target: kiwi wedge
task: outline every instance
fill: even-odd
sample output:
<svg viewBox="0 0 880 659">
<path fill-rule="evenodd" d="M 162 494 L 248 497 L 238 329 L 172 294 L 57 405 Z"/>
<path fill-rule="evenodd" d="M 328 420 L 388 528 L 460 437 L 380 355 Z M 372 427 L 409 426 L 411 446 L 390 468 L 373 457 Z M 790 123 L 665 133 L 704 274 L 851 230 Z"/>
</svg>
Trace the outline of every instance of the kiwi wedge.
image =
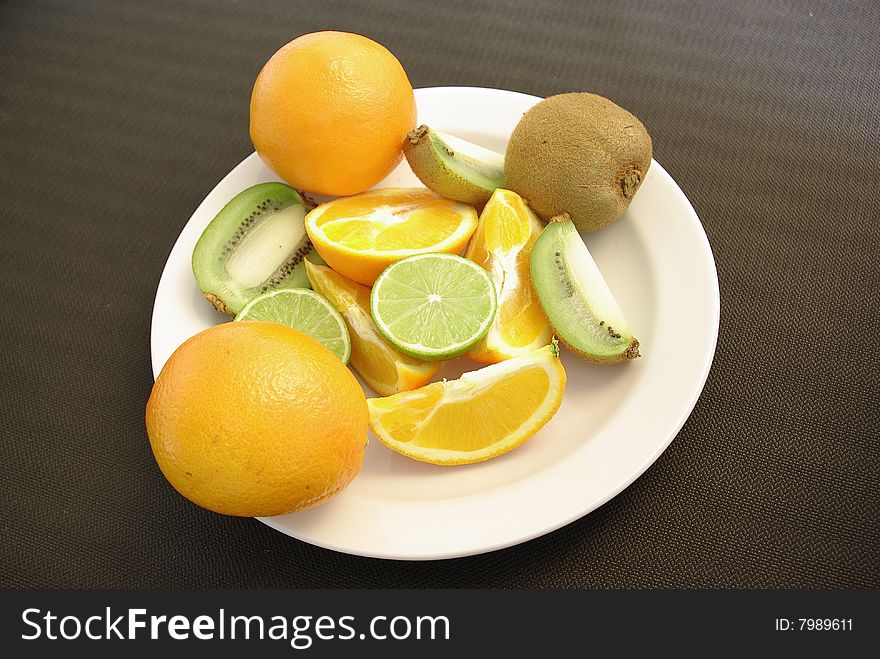
<svg viewBox="0 0 880 659">
<path fill-rule="evenodd" d="M 639 356 L 639 342 L 632 334 L 620 308 L 574 224 L 566 215 L 553 218 L 535 242 L 530 256 L 530 271 L 534 288 L 541 305 L 557 336 L 568 348 L 586 360 L 601 363 L 620 363 Z"/>
<path fill-rule="evenodd" d="M 404 142 L 403 150 L 410 167 L 423 184 L 435 192 L 445 197 L 466 203 L 485 204 L 496 188 L 504 187 L 504 155 L 454 136 L 434 130 L 423 124 L 409 132 Z"/>
<path fill-rule="evenodd" d="M 272 182 L 258 184 L 243 191 L 230 200 L 210 223 L 199 239 L 192 254 L 192 269 L 200 290 L 216 309 L 231 316 L 237 314 L 249 299 L 257 295 L 279 287 L 311 288 L 302 263 L 307 256 L 314 262 L 322 263 L 305 232 L 304 217 L 314 204 L 287 184 Z"/>
</svg>

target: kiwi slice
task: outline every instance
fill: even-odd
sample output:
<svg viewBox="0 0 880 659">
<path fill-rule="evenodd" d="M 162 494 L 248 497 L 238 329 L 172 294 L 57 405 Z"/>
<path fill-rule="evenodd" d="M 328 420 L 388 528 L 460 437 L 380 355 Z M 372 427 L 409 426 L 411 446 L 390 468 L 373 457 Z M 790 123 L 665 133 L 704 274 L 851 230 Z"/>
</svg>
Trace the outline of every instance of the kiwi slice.
<svg viewBox="0 0 880 659">
<path fill-rule="evenodd" d="M 410 167 L 416 175 L 428 188 L 445 197 L 466 203 L 485 204 L 496 188 L 503 187 L 504 177 L 504 155 L 454 136 L 434 130 L 424 124 L 409 132 L 404 142 L 403 150 Z"/>
<path fill-rule="evenodd" d="M 574 224 L 566 215 L 553 218 L 534 244 L 530 259 L 530 269 L 533 285 L 542 307 L 558 337 L 568 348 L 588 361 L 604 363 L 620 363 L 639 356 L 639 342 L 632 334 L 620 308 Z"/>
<path fill-rule="evenodd" d="M 199 288 L 216 309 L 231 316 L 237 314 L 248 300 L 257 295 L 279 287 L 311 288 L 302 262 L 307 257 L 314 262 L 322 263 L 305 232 L 304 215 L 314 204 L 294 189 L 282 183 L 271 182 L 258 184 L 243 191 L 230 200 L 211 222 L 199 238 L 192 255 L 192 268 Z"/>
</svg>

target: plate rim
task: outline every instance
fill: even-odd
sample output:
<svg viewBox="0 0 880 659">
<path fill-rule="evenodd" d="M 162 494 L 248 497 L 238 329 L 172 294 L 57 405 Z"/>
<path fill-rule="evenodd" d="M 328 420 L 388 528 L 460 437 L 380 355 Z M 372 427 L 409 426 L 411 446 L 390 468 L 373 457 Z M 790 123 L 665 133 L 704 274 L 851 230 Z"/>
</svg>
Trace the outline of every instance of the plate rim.
<svg viewBox="0 0 880 659">
<path fill-rule="evenodd" d="M 341 553 L 388 560 L 425 561 L 453 559 L 493 552 L 527 542 L 557 530 L 591 513 L 618 495 L 645 473 L 669 447 L 691 415 L 702 393 L 714 362 L 720 329 L 720 292 L 716 262 L 704 227 L 690 201 L 675 180 L 653 157 L 650 166 L 665 182 L 669 190 L 689 212 L 688 221 L 696 227 L 702 249 L 698 252 L 705 257 L 709 265 L 711 305 L 704 310 L 712 328 L 707 357 L 702 366 L 702 372 L 692 381 L 695 385 L 690 400 L 681 407 L 676 423 L 650 454 L 646 454 L 632 474 L 596 499 L 590 501 L 583 507 L 550 523 L 541 523 L 531 532 L 456 550 L 438 551 L 430 554 L 358 549 L 320 540 L 283 527 L 282 517 L 256 517 L 258 521 L 288 536 L 313 545 Z M 259 162 L 259 156 L 253 151 L 222 177 L 195 208 L 179 233 L 165 261 L 156 290 L 151 318 L 151 362 L 154 380 L 158 372 L 154 341 L 162 284 L 178 243 L 192 220 L 212 198 L 228 179 L 235 176 L 240 169 L 252 167 L 254 158 Z M 416 96 L 440 94 L 484 94 L 492 96 L 515 96 L 530 102 L 538 102 L 542 98 L 518 91 L 474 86 L 435 86 L 415 89 Z"/>
</svg>

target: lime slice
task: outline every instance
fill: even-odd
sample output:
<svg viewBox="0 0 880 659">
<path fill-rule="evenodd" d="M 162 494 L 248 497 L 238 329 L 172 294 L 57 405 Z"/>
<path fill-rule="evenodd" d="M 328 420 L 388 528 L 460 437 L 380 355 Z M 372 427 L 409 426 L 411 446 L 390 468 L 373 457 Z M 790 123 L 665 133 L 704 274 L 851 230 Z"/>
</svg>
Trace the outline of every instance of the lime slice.
<svg viewBox="0 0 880 659">
<path fill-rule="evenodd" d="M 339 357 L 344 363 L 348 362 L 351 351 L 350 337 L 344 321 L 340 315 L 325 298 L 311 290 L 302 288 L 283 288 L 269 291 L 250 299 L 235 317 L 234 321 L 251 320 L 270 321 L 289 326 L 306 334 L 322 344 Z"/>
<path fill-rule="evenodd" d="M 497 305 L 494 284 L 485 270 L 475 263 L 455 255 L 440 253 L 429 253 L 400 260 L 388 266 L 375 282 L 371 295 L 371 314 L 380 331 L 398 350 L 407 355 L 421 360 L 437 360 L 451 358 L 463 354 L 486 335 L 495 316 Z"/>
</svg>

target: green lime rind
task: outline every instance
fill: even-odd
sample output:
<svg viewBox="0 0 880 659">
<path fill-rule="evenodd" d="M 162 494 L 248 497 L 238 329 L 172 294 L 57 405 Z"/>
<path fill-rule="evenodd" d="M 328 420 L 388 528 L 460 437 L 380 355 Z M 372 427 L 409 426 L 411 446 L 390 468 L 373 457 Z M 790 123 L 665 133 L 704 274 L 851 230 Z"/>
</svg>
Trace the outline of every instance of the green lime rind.
<svg viewBox="0 0 880 659">
<path fill-rule="evenodd" d="M 258 320 L 275 322 L 299 330 L 319 342 L 340 358 L 343 363 L 347 364 L 351 354 L 351 344 L 349 332 L 343 319 L 326 298 L 309 289 L 301 288 L 283 288 L 272 290 L 250 299 L 234 319 L 235 321 L 250 320 Z"/>
<path fill-rule="evenodd" d="M 451 254 L 433 253 L 413 256 L 396 262 L 388 266 L 374 283 L 370 300 L 371 314 L 382 335 L 401 352 L 413 358 L 429 361 L 448 359 L 463 355 L 488 333 L 497 311 L 496 288 L 485 270 L 471 261 Z"/>
</svg>

